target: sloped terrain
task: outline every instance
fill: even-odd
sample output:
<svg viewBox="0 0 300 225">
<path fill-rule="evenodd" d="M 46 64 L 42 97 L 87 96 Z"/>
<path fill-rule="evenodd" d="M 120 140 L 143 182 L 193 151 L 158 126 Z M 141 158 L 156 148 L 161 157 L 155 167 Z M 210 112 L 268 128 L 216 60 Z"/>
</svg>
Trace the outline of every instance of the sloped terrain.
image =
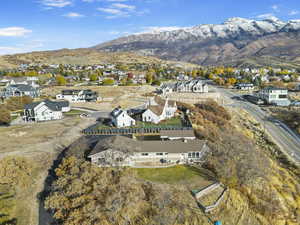
<svg viewBox="0 0 300 225">
<path fill-rule="evenodd" d="M 239 18 L 231 18 L 223 24 L 217 25 L 200 25 L 195 27 L 169 31 L 148 33 L 133 35 L 121 38 L 95 46 L 95 49 L 115 52 L 130 51 L 145 55 L 151 55 L 170 60 L 179 60 L 204 65 L 224 65 L 245 66 L 249 65 L 260 66 L 265 66 L 274 65 L 279 66 L 286 65 L 292 67 L 299 65 L 300 47 L 300 36 L 299 32 L 300 26 L 300 21 L 291 21 L 285 22 L 281 21 L 276 18 L 272 18 L 260 21 L 250 20 Z"/>
</svg>

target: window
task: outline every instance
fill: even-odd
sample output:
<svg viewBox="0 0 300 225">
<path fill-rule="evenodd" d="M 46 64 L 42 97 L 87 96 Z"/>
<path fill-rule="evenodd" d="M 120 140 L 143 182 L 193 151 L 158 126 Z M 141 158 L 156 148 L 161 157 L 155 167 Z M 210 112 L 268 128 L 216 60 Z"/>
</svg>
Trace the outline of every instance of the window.
<svg viewBox="0 0 300 225">
<path fill-rule="evenodd" d="M 119 162 L 125 161 L 124 160 L 124 159 L 120 157 L 116 158 L 116 161 Z"/>
<path fill-rule="evenodd" d="M 191 158 L 192 156 L 192 154 L 190 153 L 188 153 L 188 158 Z"/>
<path fill-rule="evenodd" d="M 144 156 L 148 156 L 150 154 L 148 153 L 143 153 L 140 155 Z"/>
<path fill-rule="evenodd" d="M 198 151 L 196 154 L 196 158 L 200 158 L 200 153 Z"/>
<path fill-rule="evenodd" d="M 156 155 L 161 156 L 164 154 L 162 153 L 156 153 Z"/>
<path fill-rule="evenodd" d="M 279 98 L 282 99 L 286 99 L 287 97 L 287 95 L 279 95 Z"/>
<path fill-rule="evenodd" d="M 104 163 L 105 163 L 105 158 L 98 158 L 98 162 L 99 164 Z"/>
</svg>

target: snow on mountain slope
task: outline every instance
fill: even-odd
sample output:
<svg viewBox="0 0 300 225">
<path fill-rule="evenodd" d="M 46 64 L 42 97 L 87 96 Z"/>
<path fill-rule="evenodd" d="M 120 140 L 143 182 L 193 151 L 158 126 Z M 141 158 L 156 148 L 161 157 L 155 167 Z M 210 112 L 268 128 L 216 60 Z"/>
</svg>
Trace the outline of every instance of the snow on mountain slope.
<svg viewBox="0 0 300 225">
<path fill-rule="evenodd" d="M 293 20 L 286 22 L 282 21 L 275 17 L 271 17 L 261 20 L 255 20 L 236 17 L 229 19 L 223 23 L 217 25 L 211 24 L 207 24 L 190 27 L 181 28 L 171 27 L 164 29 L 155 28 L 148 32 L 131 35 L 98 45 L 94 47 L 95 49 L 114 52 L 123 51 L 132 51 L 147 55 L 154 55 L 165 59 L 180 60 L 184 59 L 190 62 L 201 64 L 210 64 L 221 63 L 225 60 L 233 61 L 241 56 L 245 57 L 252 56 L 247 53 L 256 55 L 263 48 L 268 48 L 271 44 L 272 51 L 276 51 L 274 45 L 285 42 L 288 46 L 290 43 L 279 39 L 291 40 L 295 47 L 295 42 L 299 42 L 299 35 L 291 35 L 300 33 L 300 20 Z M 281 56 L 281 52 L 277 52 L 275 56 Z M 262 37 L 264 41 L 257 41 Z"/>
</svg>

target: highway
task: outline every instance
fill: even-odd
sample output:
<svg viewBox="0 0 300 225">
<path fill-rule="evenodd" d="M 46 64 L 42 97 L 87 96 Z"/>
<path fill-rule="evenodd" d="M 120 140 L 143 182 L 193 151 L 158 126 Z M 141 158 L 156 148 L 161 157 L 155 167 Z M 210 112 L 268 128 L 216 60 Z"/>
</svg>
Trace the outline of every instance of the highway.
<svg viewBox="0 0 300 225">
<path fill-rule="evenodd" d="M 234 93 L 227 89 L 221 88 L 215 88 L 216 91 L 231 99 L 234 103 L 226 105 L 237 108 L 241 108 L 247 111 L 251 115 L 260 123 L 261 123 L 265 130 L 272 138 L 275 143 L 287 154 L 296 162 L 294 163 L 300 164 L 300 137 L 295 133 L 287 126 L 283 123 L 271 117 L 268 113 L 264 111 L 258 106 L 253 104 L 242 98 L 240 94 Z"/>
</svg>

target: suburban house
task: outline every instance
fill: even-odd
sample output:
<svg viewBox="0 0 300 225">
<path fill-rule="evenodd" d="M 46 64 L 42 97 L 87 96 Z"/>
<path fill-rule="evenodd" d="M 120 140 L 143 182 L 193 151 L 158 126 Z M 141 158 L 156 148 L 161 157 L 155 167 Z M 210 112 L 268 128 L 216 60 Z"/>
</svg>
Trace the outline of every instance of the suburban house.
<svg viewBox="0 0 300 225">
<path fill-rule="evenodd" d="M 145 122 L 149 122 L 157 124 L 161 121 L 164 120 L 169 119 L 175 116 L 175 112 L 177 111 L 177 105 L 175 101 L 169 101 L 168 99 L 164 100 L 157 96 L 155 97 L 150 99 L 145 111 L 142 114 L 142 121 Z"/>
<path fill-rule="evenodd" d="M 267 87 L 261 90 L 257 93 L 257 97 L 258 97 L 265 101 L 265 103 L 270 104 L 274 104 L 280 106 L 289 106 L 291 102 L 290 101 L 288 98 L 288 90 L 283 88 L 271 87 Z"/>
<path fill-rule="evenodd" d="M 136 123 L 135 119 L 129 116 L 126 110 L 121 109 L 121 107 L 118 107 L 111 112 L 110 116 L 112 124 L 116 127 L 120 128 L 125 127 L 134 126 Z"/>
<path fill-rule="evenodd" d="M 101 167 L 114 167 L 118 166 L 122 167 L 126 166 L 133 167 L 146 167 L 169 166 L 180 164 L 187 164 L 200 163 L 203 159 L 204 155 L 210 150 L 205 141 L 201 140 L 192 140 L 156 141 L 140 141 L 121 136 L 115 136 L 111 137 L 107 137 L 100 141 L 98 143 L 91 152 L 88 157 L 91 161 L 94 164 Z"/>
<path fill-rule="evenodd" d="M 44 101 L 38 102 L 34 102 L 30 104 L 25 105 L 24 109 L 23 120 L 26 122 L 38 122 L 54 120 L 58 120 L 63 118 L 63 112 L 67 112 L 70 111 L 70 106 L 68 101 L 55 102 L 50 100 L 46 100 Z"/>
<path fill-rule="evenodd" d="M 207 93 L 208 91 L 208 86 L 206 82 L 206 81 L 199 79 L 194 79 L 192 80 L 184 81 L 180 81 L 173 83 L 166 83 L 162 84 L 158 90 L 159 93 L 165 95 L 173 92 L 184 93 Z"/>
<path fill-rule="evenodd" d="M 235 85 L 236 89 L 243 90 L 253 90 L 254 89 L 254 85 L 251 83 L 240 83 Z"/>
<path fill-rule="evenodd" d="M 9 85 L 5 87 L 1 93 L 1 96 L 5 98 L 16 97 L 29 96 L 33 98 L 36 98 L 40 96 L 40 94 L 39 89 L 33 87 L 29 85 L 23 84 L 17 84 L 13 85 Z"/>
<path fill-rule="evenodd" d="M 61 94 L 56 95 L 56 99 L 61 100 L 66 100 L 73 103 L 86 102 L 90 102 L 97 101 L 98 97 L 98 93 L 88 89 L 89 90 L 63 90 L 61 93 Z"/>
<path fill-rule="evenodd" d="M 19 84 L 29 85 L 35 88 L 39 88 L 38 79 L 37 77 L 7 77 L 0 80 L 0 82 L 1 84 L 6 86 L 10 85 L 14 85 Z"/>
</svg>

